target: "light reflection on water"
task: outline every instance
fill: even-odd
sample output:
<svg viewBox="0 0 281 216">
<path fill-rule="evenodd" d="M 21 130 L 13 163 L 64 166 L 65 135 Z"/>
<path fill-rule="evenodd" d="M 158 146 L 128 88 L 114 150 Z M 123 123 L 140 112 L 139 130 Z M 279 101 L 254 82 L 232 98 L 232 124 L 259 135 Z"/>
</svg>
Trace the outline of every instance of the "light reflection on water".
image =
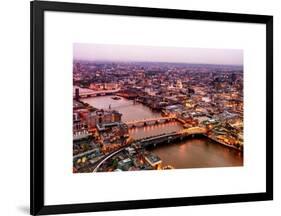
<svg viewBox="0 0 281 216">
<path fill-rule="evenodd" d="M 188 168 L 211 167 L 238 166 L 243 166 L 243 157 L 239 152 L 216 143 L 206 138 L 194 138 L 175 143 L 160 145 L 155 148 L 151 148 L 150 150 L 158 155 L 161 159 L 164 165 L 171 165 L 176 168 Z M 88 103 L 94 107 L 101 109 L 108 109 L 110 105 L 112 110 L 114 109 L 122 113 L 122 121 L 131 121 L 162 116 L 157 112 L 153 112 L 150 108 L 138 103 L 134 105 L 133 101 L 122 98 L 119 100 L 113 100 L 111 96 L 102 96 L 98 97 L 82 99 L 84 102 Z M 135 139 L 177 131 L 182 128 L 181 124 L 175 121 L 168 123 L 143 127 L 137 127 L 129 130 L 130 135 Z"/>
<path fill-rule="evenodd" d="M 238 166 L 243 166 L 243 158 L 239 152 L 235 150 L 221 145 L 214 142 L 207 138 L 192 138 L 184 141 L 172 144 L 160 145 L 155 148 L 152 148 L 151 151 L 158 155 L 162 159 L 163 165 L 171 165 L 177 168 L 192 168 L 215 167 Z"/>
<path fill-rule="evenodd" d="M 156 117 L 160 117 L 162 113 L 154 112 L 149 108 L 139 103 L 134 104 L 133 101 L 122 98 L 120 100 L 116 100 L 112 99 L 112 96 L 102 96 L 100 97 L 86 98 L 81 100 L 93 106 L 94 107 L 101 109 L 109 109 L 110 105 L 112 110 L 113 109 L 118 111 L 123 114 L 122 115 L 122 121 L 129 121 L 138 120 Z"/>
<path fill-rule="evenodd" d="M 130 135 L 135 139 L 140 139 L 149 136 L 154 136 L 165 133 L 169 133 L 177 131 L 181 129 L 183 129 L 182 128 L 181 124 L 175 121 L 174 122 L 164 123 L 165 124 L 154 125 L 143 127 L 139 127 L 131 128 L 129 131 Z"/>
</svg>

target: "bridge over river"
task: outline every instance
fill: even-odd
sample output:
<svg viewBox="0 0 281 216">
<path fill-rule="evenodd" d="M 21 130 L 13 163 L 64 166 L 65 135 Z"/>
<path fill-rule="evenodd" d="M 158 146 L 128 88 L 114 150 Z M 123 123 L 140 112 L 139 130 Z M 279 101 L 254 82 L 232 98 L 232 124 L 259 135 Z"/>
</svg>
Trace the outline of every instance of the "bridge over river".
<svg viewBox="0 0 281 216">
<path fill-rule="evenodd" d="M 143 139 L 136 140 L 131 144 L 139 144 L 143 146 L 144 148 L 147 147 L 151 145 L 155 146 L 162 143 L 171 143 L 172 141 L 181 140 L 189 136 L 192 136 L 198 134 L 203 134 L 203 135 L 207 133 L 207 131 L 205 128 L 197 127 L 191 127 L 193 128 L 185 129 L 181 130 L 181 131 L 163 134 L 162 134 L 155 136 L 143 138 Z M 116 150 L 105 156 L 97 163 L 94 169 L 94 172 L 97 172 L 98 170 L 103 164 L 105 162 L 109 159 L 123 150 L 130 145 L 126 145 Z"/>
<path fill-rule="evenodd" d="M 174 117 L 156 117 L 154 118 L 143 119 L 139 120 L 129 121 L 124 122 L 129 128 L 136 127 L 138 127 L 150 125 L 164 123 L 166 123 L 170 121 L 176 120 L 176 118 Z"/>
<path fill-rule="evenodd" d="M 137 140 L 135 142 L 142 145 L 144 147 L 146 147 L 150 145 L 154 145 L 155 146 L 162 143 L 171 143 L 172 141 L 181 140 L 189 136 L 193 136 L 198 134 L 205 135 L 206 135 L 207 131 L 206 128 L 198 127 L 192 127 L 190 128 L 181 130 L 176 132 L 166 133 L 155 136 L 148 137 Z"/>
<path fill-rule="evenodd" d="M 86 88 L 82 88 L 75 86 L 73 88 L 73 98 L 75 98 L 75 94 L 76 94 L 75 90 L 78 89 L 79 89 L 79 97 L 83 98 L 90 97 L 102 96 L 107 95 L 114 94 L 120 91 L 120 88 L 111 90 L 102 90 L 96 91 Z"/>
</svg>

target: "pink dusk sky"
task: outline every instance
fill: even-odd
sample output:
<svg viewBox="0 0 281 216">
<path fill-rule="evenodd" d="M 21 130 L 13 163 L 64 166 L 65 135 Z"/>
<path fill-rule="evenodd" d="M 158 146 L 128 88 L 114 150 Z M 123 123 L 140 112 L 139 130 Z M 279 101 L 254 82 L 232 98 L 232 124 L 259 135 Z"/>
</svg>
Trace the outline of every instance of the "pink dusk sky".
<svg viewBox="0 0 281 216">
<path fill-rule="evenodd" d="M 83 43 L 73 43 L 73 53 L 74 59 L 79 60 L 115 61 L 156 62 L 168 62 L 191 63 L 214 64 L 220 64 L 243 65 L 243 50 L 239 49 L 216 49 L 204 48 L 168 47 L 146 46 L 122 45 L 89 44 Z"/>
</svg>

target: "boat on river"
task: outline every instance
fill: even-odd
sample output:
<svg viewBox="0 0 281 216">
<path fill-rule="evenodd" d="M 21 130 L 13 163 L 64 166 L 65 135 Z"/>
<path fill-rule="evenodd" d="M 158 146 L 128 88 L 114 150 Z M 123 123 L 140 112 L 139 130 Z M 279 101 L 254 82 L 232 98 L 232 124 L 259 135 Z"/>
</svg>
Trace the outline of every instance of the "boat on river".
<svg viewBox="0 0 281 216">
<path fill-rule="evenodd" d="M 114 100 L 121 100 L 121 98 L 117 96 L 110 97 Z"/>
</svg>

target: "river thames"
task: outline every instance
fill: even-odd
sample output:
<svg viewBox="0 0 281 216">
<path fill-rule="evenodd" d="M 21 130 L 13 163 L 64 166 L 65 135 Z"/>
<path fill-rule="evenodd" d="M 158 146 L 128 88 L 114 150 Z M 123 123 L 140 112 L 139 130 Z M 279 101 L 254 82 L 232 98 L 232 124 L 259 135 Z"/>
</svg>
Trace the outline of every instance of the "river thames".
<svg viewBox="0 0 281 216">
<path fill-rule="evenodd" d="M 163 165 L 170 165 L 176 168 L 192 168 L 215 167 L 243 166 L 243 156 L 240 152 L 217 143 L 207 138 L 202 137 L 198 138 L 192 138 L 179 142 L 162 145 L 157 146 L 153 148 L 149 148 L 148 150 L 156 154 L 161 158 Z M 122 115 L 122 121 L 132 121 L 162 116 L 161 113 L 152 111 L 149 107 L 139 103 L 135 104 L 132 100 L 128 100 L 124 98 L 117 100 L 112 99 L 112 96 L 102 96 L 98 97 L 80 99 L 84 102 L 87 103 L 96 108 L 101 109 L 108 109 L 110 108 L 119 111 Z M 167 123 L 131 129 L 129 130 L 130 136 L 136 139 L 166 133 L 177 131 L 183 128 L 177 121 Z"/>
</svg>

